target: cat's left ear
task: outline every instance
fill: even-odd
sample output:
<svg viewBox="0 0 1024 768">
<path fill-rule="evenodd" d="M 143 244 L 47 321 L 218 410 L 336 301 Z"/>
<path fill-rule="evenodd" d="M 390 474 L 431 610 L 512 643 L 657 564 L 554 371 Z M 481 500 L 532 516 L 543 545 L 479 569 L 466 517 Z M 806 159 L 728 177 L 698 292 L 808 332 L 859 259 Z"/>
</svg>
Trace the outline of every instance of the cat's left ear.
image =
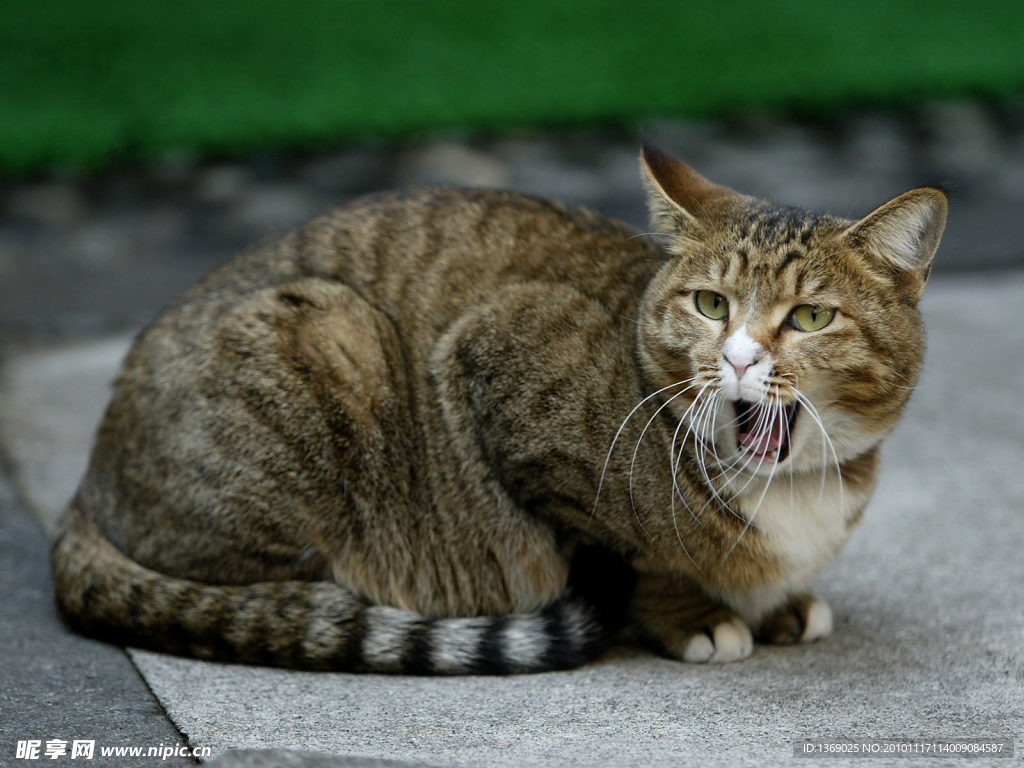
<svg viewBox="0 0 1024 768">
<path fill-rule="evenodd" d="M 715 209 L 723 202 L 739 198 L 739 194 L 726 187 L 715 184 L 681 161 L 658 148 L 645 137 L 640 154 L 640 162 L 652 227 L 659 232 L 667 234 L 687 233 L 692 235 L 709 224 Z"/>
<path fill-rule="evenodd" d="M 896 273 L 899 286 L 919 299 L 930 272 L 933 258 L 945 227 L 948 210 L 948 200 L 945 192 L 936 188 L 927 187 L 911 190 L 889 201 L 846 230 L 843 236 L 854 246 L 865 251 L 890 272 Z"/>
</svg>

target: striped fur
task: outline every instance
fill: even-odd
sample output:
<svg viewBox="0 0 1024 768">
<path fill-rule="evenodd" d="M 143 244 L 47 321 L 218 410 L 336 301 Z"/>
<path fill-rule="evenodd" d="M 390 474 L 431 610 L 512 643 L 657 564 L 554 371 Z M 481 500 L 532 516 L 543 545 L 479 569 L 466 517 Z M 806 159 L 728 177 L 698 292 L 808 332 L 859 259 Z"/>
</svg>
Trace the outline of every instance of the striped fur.
<svg viewBox="0 0 1024 768">
<path fill-rule="evenodd" d="M 58 603 L 71 625 L 113 641 L 204 658 L 312 669 L 434 674 L 529 672 L 572 667 L 592 658 L 624 621 L 663 653 L 689 661 L 732 661 L 750 654 L 754 635 L 781 643 L 819 638 L 832 629 L 831 613 L 806 589 L 842 547 L 861 515 L 877 477 L 879 445 L 901 414 L 922 363 L 923 332 L 917 306 L 945 218 L 946 200 L 938 190 L 918 189 L 891 201 L 859 222 L 772 205 L 717 186 L 659 150 L 645 148 L 641 163 L 655 227 L 667 238 L 664 249 L 594 212 L 506 192 L 439 189 L 367 197 L 232 260 L 177 299 L 138 337 L 124 364 L 76 499 L 68 509 L 52 552 Z M 737 408 L 760 393 L 796 416 L 783 463 L 734 472 L 717 452 L 738 451 Z M 835 309 L 835 321 L 820 333 L 797 333 L 790 319 L 795 306 L 810 302 Z M 727 295 L 734 312 L 712 321 L 694 303 L 701 290 Z"/>
<path fill-rule="evenodd" d="M 580 666 L 607 646 L 608 630 L 599 623 L 592 608 L 568 594 L 540 610 L 524 615 L 429 619 L 403 609 L 373 605 L 333 583 L 298 581 L 260 582 L 243 586 L 208 585 L 155 573 L 121 554 L 74 504 L 64 518 L 53 547 L 59 608 L 72 626 L 82 632 L 126 644 L 205 659 L 316 670 L 424 675 L 498 675 L 566 669 Z"/>
</svg>

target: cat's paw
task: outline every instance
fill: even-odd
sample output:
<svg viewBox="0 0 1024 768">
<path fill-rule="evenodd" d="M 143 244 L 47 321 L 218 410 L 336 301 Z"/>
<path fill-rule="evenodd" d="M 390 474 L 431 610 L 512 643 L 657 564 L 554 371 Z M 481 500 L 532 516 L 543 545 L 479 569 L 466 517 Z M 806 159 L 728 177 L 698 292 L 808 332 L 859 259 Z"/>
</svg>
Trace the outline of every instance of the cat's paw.
<svg viewBox="0 0 1024 768">
<path fill-rule="evenodd" d="M 741 618 L 735 615 L 725 615 L 719 621 L 711 623 L 707 627 L 679 629 L 665 645 L 669 654 L 686 662 L 701 663 L 720 663 L 736 661 L 749 657 L 753 650 L 753 638 L 750 628 Z"/>
<path fill-rule="evenodd" d="M 735 661 L 749 657 L 753 650 L 753 638 L 750 627 L 735 611 L 710 597 L 694 582 L 674 574 L 641 572 L 639 576 L 631 607 L 640 637 L 658 651 L 673 658 L 692 663 L 718 663 Z"/>
<path fill-rule="evenodd" d="M 833 630 L 833 618 L 831 609 L 825 601 L 810 593 L 792 596 L 789 603 L 780 610 L 763 621 L 757 632 L 758 640 L 765 643 L 780 644 L 789 644 L 814 641 L 829 636 Z"/>
</svg>

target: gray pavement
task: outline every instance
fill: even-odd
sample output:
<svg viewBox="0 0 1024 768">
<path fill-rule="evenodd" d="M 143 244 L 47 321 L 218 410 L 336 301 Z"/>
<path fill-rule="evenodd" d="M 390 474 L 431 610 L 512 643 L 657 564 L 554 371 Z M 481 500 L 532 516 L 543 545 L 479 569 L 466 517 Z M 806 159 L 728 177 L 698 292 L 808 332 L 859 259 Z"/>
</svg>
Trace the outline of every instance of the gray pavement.
<svg viewBox="0 0 1024 768">
<path fill-rule="evenodd" d="M 38 741 L 42 751 L 48 741 L 61 740 L 70 760 L 74 740 L 95 740 L 92 766 L 125 766 L 126 759 L 101 755 L 101 747 L 157 746 L 188 748 L 184 740 L 121 649 L 75 635 L 63 626 L 54 607 L 48 562 L 49 538 L 4 474 L 0 473 L 0 688 L 0 766 L 32 763 L 15 760 L 17 741 Z M 195 764 L 191 759 L 170 756 L 163 764 L 173 766 Z"/>
<path fill-rule="evenodd" d="M 210 764 L 216 768 L 437 768 L 429 764 L 356 757 L 340 757 L 304 751 L 273 749 L 275 750 L 238 750 L 225 753 Z"/>
<path fill-rule="evenodd" d="M 1024 755 L 1024 415 L 1019 402 L 1024 386 L 1024 270 L 987 275 L 937 275 L 923 303 L 931 338 L 926 369 L 907 416 L 886 447 L 884 476 L 859 532 L 819 586 L 836 614 L 836 636 L 805 648 L 758 648 L 746 662 L 712 667 L 685 665 L 627 649 L 577 671 L 503 679 L 432 679 L 312 673 L 221 665 L 131 650 L 131 658 L 173 723 L 193 747 L 209 747 L 217 765 L 227 768 L 270 765 L 363 765 L 356 758 L 447 765 L 539 766 L 842 765 L 846 760 L 793 758 L 793 742 L 803 738 L 869 737 L 914 738 L 992 737 L 1014 739 L 1018 760 Z M 85 449 L 128 337 L 9 355 L 0 392 L 0 438 L 11 455 L 17 482 L 45 522 L 50 523 L 84 467 Z M 0 554 L 4 574 L 26 574 L 3 584 L 17 611 L 45 611 L 46 575 L 38 571 L 42 547 L 12 541 Z M 108 726 L 87 719 L 135 694 L 123 675 L 96 667 L 96 685 L 107 686 L 94 704 L 36 706 L 26 721 L 47 725 L 72 722 L 106 735 Z M 92 665 L 93 653 L 119 653 L 85 640 L 73 651 L 56 646 L 44 655 Z M 15 662 L 61 629 L 52 624 L 31 644 L 0 638 Z M 151 735 L 137 735 L 145 744 L 167 739 L 171 724 L 154 713 Z M 0 700 L 14 712 L 31 706 L 31 694 Z M 16 520 L 17 505 L 0 498 L 5 526 Z M 14 763 L 5 732 L 0 765 Z M 5 606 L 5 633 L 18 627 Z M 259 750 L 289 749 L 287 756 Z"/>
</svg>

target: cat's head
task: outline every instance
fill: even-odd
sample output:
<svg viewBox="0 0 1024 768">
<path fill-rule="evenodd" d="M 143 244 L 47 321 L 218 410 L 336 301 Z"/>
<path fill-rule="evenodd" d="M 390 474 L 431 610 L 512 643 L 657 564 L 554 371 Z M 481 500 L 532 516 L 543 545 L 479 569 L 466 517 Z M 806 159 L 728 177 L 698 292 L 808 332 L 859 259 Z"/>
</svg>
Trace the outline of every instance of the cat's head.
<svg viewBox="0 0 1024 768">
<path fill-rule="evenodd" d="M 916 188 L 886 203 L 858 221 L 775 205 L 712 183 L 680 161 L 646 144 L 640 156 L 653 228 L 664 236 L 672 257 L 651 283 L 644 298 L 639 325 L 640 354 L 647 372 L 663 393 L 681 426 L 676 444 L 687 440 L 691 450 L 712 446 L 719 460 L 758 474 L 806 470 L 849 460 L 874 446 L 894 426 L 916 381 L 923 357 L 923 331 L 917 307 L 946 221 L 947 198 L 935 188 Z"/>
</svg>

